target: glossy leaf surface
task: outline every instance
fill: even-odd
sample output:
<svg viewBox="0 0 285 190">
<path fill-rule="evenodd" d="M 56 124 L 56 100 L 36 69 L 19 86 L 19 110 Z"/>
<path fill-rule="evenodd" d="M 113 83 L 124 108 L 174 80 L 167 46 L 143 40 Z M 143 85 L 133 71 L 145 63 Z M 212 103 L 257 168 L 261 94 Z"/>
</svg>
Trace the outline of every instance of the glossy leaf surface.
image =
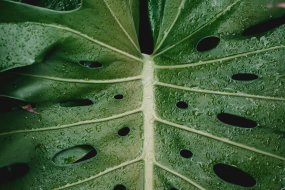
<svg viewBox="0 0 285 190">
<path fill-rule="evenodd" d="M 280 18 L 285 14 L 285 10 L 277 7 L 267 8 L 268 4 L 277 4 L 278 0 L 168 0 L 148 0 L 148 14 L 154 41 L 154 51 L 152 55 L 141 54 L 138 40 L 139 22 L 139 0 L 116 0 L 48 1 L 42 0 L 35 4 L 18 1 L 0 0 L 0 91 L 1 101 L 9 98 L 34 103 L 37 114 L 14 108 L 11 103 L 5 103 L 10 107 L 0 112 L 1 125 L 0 130 L 0 171 L 7 172 L 9 167 L 24 166 L 29 170 L 1 181 L 0 189 L 114 189 L 122 188 L 138 190 L 203 189 L 244 189 L 244 185 L 240 185 L 233 179 L 224 178 L 216 174 L 213 166 L 226 165 L 230 172 L 240 171 L 248 178 L 257 182 L 250 189 L 281 189 L 285 187 L 285 53 L 285 25 L 279 24 L 275 27 L 248 35 L 243 35 L 244 31 L 261 23 Z M 222 114 L 225 118 L 228 115 L 255 124 L 245 128 L 240 120 L 235 122 L 219 118 Z M 234 80 L 232 76 L 241 76 L 238 74 L 254 74 L 255 80 Z M 92 151 L 97 153 L 84 160 L 80 160 Z M 203 39 L 215 39 L 215 43 L 207 44 L 207 40 L 200 43 Z M 210 47 L 202 47 L 202 51 L 197 51 L 197 45 Z"/>
</svg>

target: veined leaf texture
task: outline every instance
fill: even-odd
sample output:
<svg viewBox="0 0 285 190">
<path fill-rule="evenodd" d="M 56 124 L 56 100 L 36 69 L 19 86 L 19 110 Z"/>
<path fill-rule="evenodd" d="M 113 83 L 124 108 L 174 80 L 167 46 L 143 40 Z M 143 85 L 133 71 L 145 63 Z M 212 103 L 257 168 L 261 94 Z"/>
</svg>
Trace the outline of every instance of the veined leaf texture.
<svg viewBox="0 0 285 190">
<path fill-rule="evenodd" d="M 0 100 L 1 104 L 0 151 L 0 189 L 54 189 L 147 190 L 234 189 L 267 189 L 285 189 L 285 52 L 284 9 L 280 7 L 277 0 L 147 0 L 147 7 L 149 23 L 153 39 L 153 52 L 150 56 L 141 52 L 144 26 L 140 24 L 141 0 L 40 0 L 36 1 L 22 0 L 0 0 Z M 38 115 L 19 108 L 17 101 L 30 105 Z"/>
</svg>

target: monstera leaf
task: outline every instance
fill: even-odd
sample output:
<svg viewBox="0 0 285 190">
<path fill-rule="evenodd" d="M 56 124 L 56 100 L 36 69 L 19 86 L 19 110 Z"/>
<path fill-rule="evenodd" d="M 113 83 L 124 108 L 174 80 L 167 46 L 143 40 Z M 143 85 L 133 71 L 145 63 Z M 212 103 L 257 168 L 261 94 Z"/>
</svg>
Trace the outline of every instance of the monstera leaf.
<svg viewBox="0 0 285 190">
<path fill-rule="evenodd" d="M 1 100 L 0 155 L 0 189 L 109 189 L 120 190 L 161 189 L 165 190 L 186 189 L 284 189 L 285 183 L 285 37 L 284 17 L 285 9 L 266 7 L 279 2 L 275 0 L 148 0 L 148 12 L 154 44 L 153 55 L 142 54 L 138 40 L 144 33 L 139 33 L 139 0 L 58 0 L 18 1 L 0 0 L 0 60 Z M 19 102 L 32 108 L 37 114 L 22 109 L 14 102 Z"/>
</svg>

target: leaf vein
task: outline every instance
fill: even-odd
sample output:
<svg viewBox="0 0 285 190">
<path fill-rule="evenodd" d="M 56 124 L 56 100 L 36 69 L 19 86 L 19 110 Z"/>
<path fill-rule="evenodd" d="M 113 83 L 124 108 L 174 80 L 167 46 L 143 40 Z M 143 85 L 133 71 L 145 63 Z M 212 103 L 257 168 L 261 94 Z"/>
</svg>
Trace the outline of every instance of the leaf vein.
<svg viewBox="0 0 285 190">
<path fill-rule="evenodd" d="M 75 126 L 88 124 L 95 123 L 112 120 L 115 119 L 119 118 L 136 113 L 142 111 L 142 108 L 127 112 L 126 112 L 122 114 L 117 115 L 105 118 L 93 120 L 82 121 L 80 122 L 69 124 L 58 126 L 43 128 L 32 129 L 22 130 L 17 130 L 8 132 L 0 133 L 0 136 L 15 134 L 20 133 L 39 132 L 40 131 L 54 130 L 66 128 L 73 127 Z"/>
<path fill-rule="evenodd" d="M 225 10 L 221 12 L 207 23 L 189 35 L 178 42 L 169 47 L 158 53 L 153 55 L 155 57 L 169 50 L 170 49 L 171 49 L 177 45 L 181 43 L 195 34 L 204 28 L 212 23 L 216 20 L 226 12 L 240 1 L 242 0 L 238 0 L 236 1 L 225 9 Z"/>
<path fill-rule="evenodd" d="M 64 30 L 75 34 L 85 38 L 88 40 L 98 44 L 116 52 L 127 56 L 138 61 L 142 62 L 144 61 L 140 58 L 123 51 L 108 45 L 100 41 L 96 40 L 92 38 L 87 35 L 81 33 L 81 32 L 74 30 L 70 28 L 57 25 L 48 24 L 32 22 L 24 22 L 30 24 L 34 24 L 44 26 L 52 27 L 58 29 Z"/>
<path fill-rule="evenodd" d="M 212 94 L 222 95 L 235 96 L 244 97 L 260 99 L 274 100 L 281 101 L 285 101 L 285 98 L 279 98 L 273 97 L 261 96 L 246 94 L 231 93 L 227 92 L 214 91 L 208 90 L 197 89 L 175 85 L 159 82 L 155 82 L 155 85 L 163 86 L 166 87 L 179 89 L 184 90 L 195 92 L 205 93 Z"/>
<path fill-rule="evenodd" d="M 202 190 L 204 190 L 206 189 L 202 187 L 190 179 L 177 172 L 162 165 L 157 162 L 154 163 L 154 164 L 159 167 L 179 177 L 185 180 L 196 187 Z"/>
<path fill-rule="evenodd" d="M 192 67 L 202 65 L 218 62 L 224 61 L 236 58 L 247 56 L 252 54 L 256 54 L 268 51 L 279 49 L 285 48 L 285 46 L 277 46 L 269 48 L 266 49 L 258 50 L 250 52 L 243 53 L 235 55 L 222 58 L 219 59 L 206 61 L 194 63 L 181 65 L 175 65 L 165 66 L 155 65 L 155 68 L 164 69 L 179 68 Z"/>
<path fill-rule="evenodd" d="M 36 75 L 21 73 L 14 73 L 21 75 L 26 76 L 39 78 L 52 80 L 64 82 L 78 83 L 95 84 L 104 84 L 117 83 L 131 81 L 142 79 L 142 77 L 140 76 L 131 77 L 119 79 L 103 80 L 90 80 L 74 79 L 60 78 L 56 77 L 52 77 L 46 76 Z"/>
<path fill-rule="evenodd" d="M 141 156 L 140 158 L 135 159 L 121 164 L 112 168 L 105 170 L 105 171 L 98 174 L 89 178 L 83 180 L 70 184 L 60 187 L 52 189 L 54 190 L 58 190 L 67 188 L 77 185 L 81 184 L 86 182 L 97 178 L 103 175 L 111 172 L 118 169 L 128 165 L 132 164 L 141 160 L 142 160 Z"/>
<path fill-rule="evenodd" d="M 113 17 L 116 21 L 120 27 L 126 35 L 130 41 L 139 53 L 140 53 L 140 50 L 133 40 L 122 25 L 118 19 L 108 3 L 106 2 L 108 1 L 104 0 L 105 3 L 111 13 Z"/>
<path fill-rule="evenodd" d="M 181 12 L 181 10 L 185 3 L 185 0 L 182 0 L 180 5 L 176 16 L 173 21 L 171 25 L 167 30 L 163 37 L 163 38 L 155 49 L 153 53 L 154 55 L 156 52 L 161 46 L 165 40 L 172 29 L 178 18 Z"/>
<path fill-rule="evenodd" d="M 285 161 L 285 158 L 268 152 L 253 148 L 246 145 L 240 143 L 234 142 L 230 140 L 215 136 L 211 134 L 191 128 L 181 125 L 174 123 L 158 118 L 156 118 L 157 121 L 174 127 L 181 129 L 198 134 L 204 136 L 208 137 L 209 138 L 217 140 L 228 144 L 238 147 L 251 151 L 264 155 L 275 158 L 281 160 Z"/>
</svg>

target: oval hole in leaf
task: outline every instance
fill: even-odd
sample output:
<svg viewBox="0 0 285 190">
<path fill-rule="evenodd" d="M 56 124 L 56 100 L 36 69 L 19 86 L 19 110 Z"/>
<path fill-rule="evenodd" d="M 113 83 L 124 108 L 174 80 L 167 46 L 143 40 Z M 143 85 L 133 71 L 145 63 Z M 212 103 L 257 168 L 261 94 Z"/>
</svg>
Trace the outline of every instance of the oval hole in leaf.
<svg viewBox="0 0 285 190">
<path fill-rule="evenodd" d="M 118 131 L 118 134 L 121 136 L 126 136 L 130 131 L 129 127 L 125 127 L 121 129 Z"/>
<path fill-rule="evenodd" d="M 237 80 L 245 81 L 254 80 L 258 78 L 258 76 L 257 75 L 244 73 L 242 74 L 241 72 L 240 74 L 236 74 L 232 76 L 232 79 Z"/>
<path fill-rule="evenodd" d="M 126 187 L 124 185 L 118 184 L 120 185 L 116 185 L 114 188 L 114 190 L 126 190 Z"/>
<path fill-rule="evenodd" d="M 173 188 L 169 189 L 172 190 L 177 190 L 179 189 Z"/>
<path fill-rule="evenodd" d="M 53 159 L 53 162 L 58 165 L 66 165 L 70 164 L 77 163 L 84 161 L 96 156 L 97 154 L 97 152 L 92 146 L 88 145 L 80 145 L 62 151 L 55 155 Z"/>
<path fill-rule="evenodd" d="M 197 51 L 199 52 L 203 52 L 213 49 L 218 46 L 218 45 L 220 42 L 220 38 L 216 37 L 208 37 L 203 39 L 198 43 L 197 47 Z"/>
<path fill-rule="evenodd" d="M 84 61 L 80 61 L 79 63 L 83 66 L 90 68 L 98 68 L 102 67 L 102 64 L 98 62 Z"/>
<path fill-rule="evenodd" d="M 21 3 L 29 4 L 32 5 L 37 6 L 40 1 L 41 0 L 22 0 Z"/>
<path fill-rule="evenodd" d="M 55 1 L 39 0 L 21 0 L 21 3 L 23 3 L 35 6 L 41 7 L 58 11 L 68 11 L 78 9 L 81 5 L 81 0 L 72 0 L 68 1 L 64 0 L 57 0 L 56 4 Z"/>
<path fill-rule="evenodd" d="M 181 101 L 179 102 L 175 105 L 179 108 L 184 109 L 188 108 L 188 104 L 184 102 Z"/>
<path fill-rule="evenodd" d="M 215 174 L 223 180 L 230 183 L 242 186 L 243 187 L 252 187 L 256 184 L 256 180 L 248 174 L 241 170 L 235 167 L 224 164 L 216 164 L 213 169 L 214 169 Z"/>
<path fill-rule="evenodd" d="M 116 99 L 123 99 L 124 96 L 120 94 L 116 95 L 113 97 Z"/>
<path fill-rule="evenodd" d="M 152 32 L 149 19 L 149 14 L 148 1 L 142 0 L 143 1 L 139 1 L 139 21 L 139 33 L 138 31 L 139 37 L 139 46 L 141 50 L 140 52 L 146 54 L 150 55 L 153 53 L 154 47 Z"/>
<path fill-rule="evenodd" d="M 61 101 L 60 104 L 61 107 L 73 107 L 84 106 L 88 106 L 93 104 L 94 103 L 90 100 L 86 99 L 83 99 L 79 100 L 73 100 Z"/>
<path fill-rule="evenodd" d="M 185 150 L 181 150 L 180 153 L 180 155 L 185 158 L 189 158 L 192 157 L 193 153 L 191 151 L 187 150 L 183 149 Z"/>
<path fill-rule="evenodd" d="M 282 25 L 285 24 L 285 17 L 279 17 L 281 18 L 272 19 L 262 23 L 260 23 L 256 25 L 250 27 L 245 30 L 242 34 L 243 36 L 247 36 L 259 34 L 265 32 Z"/>
<path fill-rule="evenodd" d="M 257 126 L 257 123 L 254 121 L 247 119 L 243 117 L 238 116 L 226 113 L 221 113 L 217 115 L 218 119 L 224 123 L 231 125 L 232 125 L 245 128 L 253 128 Z"/>
<path fill-rule="evenodd" d="M 5 182 L 13 180 L 22 176 L 28 172 L 29 170 L 29 166 L 26 164 L 22 163 L 18 163 L 16 164 L 15 164 L 0 168 L 0 184 L 1 184 Z"/>
</svg>

